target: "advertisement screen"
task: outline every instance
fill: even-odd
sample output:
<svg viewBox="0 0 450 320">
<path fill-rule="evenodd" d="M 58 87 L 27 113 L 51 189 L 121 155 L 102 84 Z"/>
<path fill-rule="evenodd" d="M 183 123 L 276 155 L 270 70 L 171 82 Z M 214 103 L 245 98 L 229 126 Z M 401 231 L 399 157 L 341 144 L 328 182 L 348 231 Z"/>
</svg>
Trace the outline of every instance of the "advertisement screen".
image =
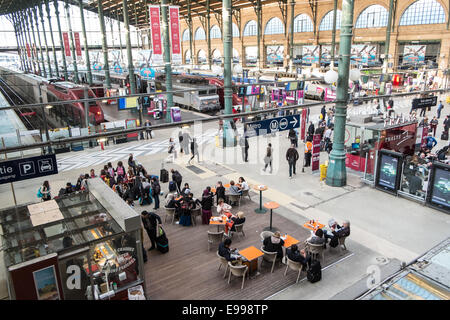
<svg viewBox="0 0 450 320">
<path fill-rule="evenodd" d="M 445 170 L 437 167 L 435 169 L 435 174 L 432 189 L 431 202 L 435 204 L 441 205 L 448 209 L 450 208 L 450 171 Z"/>
<path fill-rule="evenodd" d="M 398 158 L 390 156 L 385 154 L 381 154 L 379 180 L 378 185 L 394 190 L 396 189 L 396 183 L 398 163 Z"/>
</svg>

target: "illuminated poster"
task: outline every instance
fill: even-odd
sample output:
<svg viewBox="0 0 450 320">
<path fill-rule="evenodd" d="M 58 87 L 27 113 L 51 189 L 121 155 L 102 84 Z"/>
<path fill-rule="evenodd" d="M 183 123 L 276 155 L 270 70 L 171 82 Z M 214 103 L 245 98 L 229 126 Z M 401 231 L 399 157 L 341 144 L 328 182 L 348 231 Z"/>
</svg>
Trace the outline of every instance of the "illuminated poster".
<svg viewBox="0 0 450 320">
<path fill-rule="evenodd" d="M 177 6 L 170 6 L 169 8 L 170 22 L 170 26 L 172 54 L 172 62 L 175 63 L 182 63 L 181 44 L 180 34 L 179 17 L 179 7 Z"/>
<path fill-rule="evenodd" d="M 319 61 L 319 46 L 309 45 L 311 46 L 303 46 L 302 51 L 302 62 L 305 64 L 309 64 L 318 63 Z"/>
<path fill-rule="evenodd" d="M 381 154 L 380 170 L 379 177 L 379 185 L 380 185 L 389 189 L 394 190 L 396 189 L 397 172 L 398 162 L 398 158 L 390 156 L 385 154 Z"/>
<path fill-rule="evenodd" d="M 413 63 L 424 62 L 425 58 L 426 49 L 426 45 L 406 45 L 404 46 L 403 59 L 403 63 Z"/>
<path fill-rule="evenodd" d="M 77 57 L 81 57 L 82 56 L 82 52 L 80 42 L 80 37 L 79 32 L 74 32 L 74 38 L 76 50 L 76 55 Z"/>
<path fill-rule="evenodd" d="M 376 46 L 372 45 L 352 45 L 351 52 L 351 63 L 354 64 L 363 64 L 367 65 L 368 63 L 376 60 Z"/>
<path fill-rule="evenodd" d="M 71 56 L 70 49 L 68 33 L 66 32 L 64 32 L 62 33 L 63 37 L 64 49 L 65 55 L 66 57 L 70 57 Z"/>
<path fill-rule="evenodd" d="M 54 266 L 50 266 L 33 272 L 33 276 L 38 300 L 60 300 L 60 296 L 59 291 L 57 279 Z"/>
<path fill-rule="evenodd" d="M 267 59 L 267 63 L 283 63 L 284 50 L 284 46 L 280 45 L 275 45 L 273 46 L 267 46 L 266 49 Z"/>
<path fill-rule="evenodd" d="M 448 210 L 450 207 L 450 171 L 444 169 L 438 166 L 435 169 L 433 184 L 431 188 L 431 201 L 436 204 L 443 206 Z"/>
<path fill-rule="evenodd" d="M 158 64 L 163 62 L 162 49 L 161 29 L 160 14 L 160 10 L 159 6 L 149 6 L 150 14 L 150 20 L 152 40 L 153 57 L 153 61 Z"/>
</svg>

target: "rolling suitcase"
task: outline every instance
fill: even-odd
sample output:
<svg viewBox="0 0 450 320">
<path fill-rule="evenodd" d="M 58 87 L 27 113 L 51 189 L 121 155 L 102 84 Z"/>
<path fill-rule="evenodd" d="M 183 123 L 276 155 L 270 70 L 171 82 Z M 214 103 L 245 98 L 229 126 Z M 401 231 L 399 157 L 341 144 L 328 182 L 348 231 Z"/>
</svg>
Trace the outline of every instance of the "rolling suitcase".
<svg viewBox="0 0 450 320">
<path fill-rule="evenodd" d="M 162 163 L 162 167 L 160 173 L 160 182 L 165 183 L 167 183 L 169 180 L 169 173 L 164 167 L 164 163 Z"/>
<path fill-rule="evenodd" d="M 444 131 L 445 132 L 442 132 L 441 136 L 441 140 L 448 140 L 448 132 Z"/>
</svg>

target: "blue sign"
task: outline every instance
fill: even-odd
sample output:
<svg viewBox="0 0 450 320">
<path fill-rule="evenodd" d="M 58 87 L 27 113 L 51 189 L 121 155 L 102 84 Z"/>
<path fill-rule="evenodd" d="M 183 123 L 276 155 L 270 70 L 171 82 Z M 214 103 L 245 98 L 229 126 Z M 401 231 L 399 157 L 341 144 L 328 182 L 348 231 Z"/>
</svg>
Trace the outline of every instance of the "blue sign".
<svg viewBox="0 0 450 320">
<path fill-rule="evenodd" d="M 8 161 L 0 162 L 0 184 L 8 183 L 18 181 L 30 179 L 59 173 L 58 172 L 56 157 L 54 154 L 53 154 L 28 158 L 19 159 Z"/>
<path fill-rule="evenodd" d="M 290 130 L 291 129 L 300 127 L 300 114 L 295 114 L 297 115 L 292 115 L 281 117 L 272 118 L 259 121 L 249 122 L 245 124 L 245 128 L 246 134 L 249 137 L 261 135 L 268 134 L 280 131 Z"/>
</svg>

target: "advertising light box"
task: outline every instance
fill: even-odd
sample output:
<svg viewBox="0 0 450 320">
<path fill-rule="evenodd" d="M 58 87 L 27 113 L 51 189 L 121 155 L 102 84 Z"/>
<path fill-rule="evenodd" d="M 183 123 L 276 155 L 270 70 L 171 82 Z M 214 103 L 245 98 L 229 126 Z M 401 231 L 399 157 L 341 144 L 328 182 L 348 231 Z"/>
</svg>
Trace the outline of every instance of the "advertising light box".
<svg viewBox="0 0 450 320">
<path fill-rule="evenodd" d="M 381 150 L 379 154 L 378 160 L 378 164 L 376 176 L 375 183 L 376 188 L 384 191 L 396 194 L 397 190 L 399 189 L 401 174 L 401 168 L 403 156 L 401 153 L 394 152 L 386 150 Z"/>
<path fill-rule="evenodd" d="M 427 204 L 437 209 L 439 209 L 448 213 L 450 212 L 450 166 L 443 163 L 438 162 L 434 162 L 432 168 L 430 175 L 430 180 L 428 186 L 427 200 Z"/>
</svg>

